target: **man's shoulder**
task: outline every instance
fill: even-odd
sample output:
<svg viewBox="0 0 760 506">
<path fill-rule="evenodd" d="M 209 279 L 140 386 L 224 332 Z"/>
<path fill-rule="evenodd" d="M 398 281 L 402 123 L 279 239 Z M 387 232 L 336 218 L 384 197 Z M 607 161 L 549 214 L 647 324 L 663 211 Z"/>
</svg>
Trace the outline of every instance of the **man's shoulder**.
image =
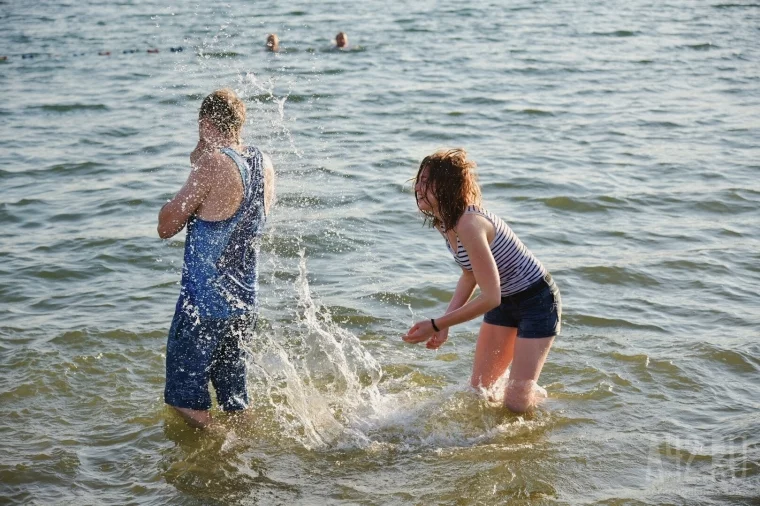
<svg viewBox="0 0 760 506">
<path fill-rule="evenodd" d="M 202 173 L 212 175 L 221 170 L 226 170 L 235 165 L 234 161 L 220 150 L 210 150 L 198 159 L 196 163 L 196 169 Z"/>
</svg>

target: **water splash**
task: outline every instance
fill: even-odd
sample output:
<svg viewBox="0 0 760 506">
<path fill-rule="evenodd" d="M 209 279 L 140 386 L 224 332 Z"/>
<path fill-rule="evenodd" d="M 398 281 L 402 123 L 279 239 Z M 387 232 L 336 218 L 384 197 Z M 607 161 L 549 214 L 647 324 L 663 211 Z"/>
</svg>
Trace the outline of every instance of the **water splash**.
<svg viewBox="0 0 760 506">
<path fill-rule="evenodd" d="M 381 366 L 364 347 L 356 336 L 333 322 L 329 310 L 312 298 L 307 275 L 305 249 L 299 251 L 299 274 L 295 282 L 297 308 L 294 312 L 292 321 L 284 321 L 271 330 L 260 331 L 257 336 L 253 358 L 254 369 L 262 375 L 264 382 L 259 384 L 260 392 L 274 410 L 277 421 L 287 435 L 309 448 L 323 447 L 341 441 L 361 442 L 367 439 L 362 429 L 373 412 L 380 396 L 377 385 L 382 377 Z"/>
<path fill-rule="evenodd" d="M 276 78 L 270 75 L 267 79 L 263 80 L 259 79 L 255 73 L 249 71 L 238 75 L 238 84 L 241 89 L 240 96 L 245 96 L 255 94 L 255 98 L 251 102 L 260 109 L 266 101 L 276 105 L 276 117 L 271 120 L 272 125 L 288 142 L 290 148 L 290 152 L 299 159 L 303 159 L 303 151 L 298 149 L 291 131 L 288 127 L 285 112 L 285 104 L 292 92 L 293 82 L 290 83 L 287 90 L 284 95 L 280 96 L 276 93 L 275 89 L 277 82 Z M 248 119 L 249 123 L 254 120 Z"/>
<path fill-rule="evenodd" d="M 551 418 L 541 412 L 528 418 L 508 414 L 502 406 L 507 376 L 486 392 L 474 391 L 465 379 L 461 383 L 436 386 L 416 379 L 421 373 L 414 368 L 402 377 L 385 377 L 380 365 L 355 335 L 335 323 L 329 311 L 313 294 L 308 280 L 307 255 L 302 247 L 298 254 L 298 274 L 291 287 L 280 286 L 281 290 L 293 294 L 291 315 L 272 323 L 272 329 L 260 329 L 255 337 L 252 363 L 255 403 L 268 405 L 273 430 L 309 450 L 339 450 L 360 448 L 369 451 L 407 452 L 425 448 L 467 447 L 535 432 L 553 423 Z"/>
</svg>

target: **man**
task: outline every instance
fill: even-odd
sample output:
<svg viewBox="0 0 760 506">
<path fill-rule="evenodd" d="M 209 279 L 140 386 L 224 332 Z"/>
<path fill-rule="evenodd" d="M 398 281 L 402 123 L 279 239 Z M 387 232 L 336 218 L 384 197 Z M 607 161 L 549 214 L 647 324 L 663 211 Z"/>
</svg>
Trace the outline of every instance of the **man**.
<svg viewBox="0 0 760 506">
<path fill-rule="evenodd" d="M 220 407 L 227 412 L 241 411 L 248 406 L 244 338 L 255 325 L 257 307 L 259 238 L 274 198 L 274 171 L 270 158 L 256 148 L 241 145 L 241 130 L 245 120 L 245 106 L 232 90 L 221 89 L 205 97 L 199 112 L 199 142 L 190 157 L 191 171 L 187 180 L 176 196 L 164 205 L 159 213 L 157 231 L 162 239 L 170 238 L 187 226 L 181 288 L 167 342 L 165 402 L 174 408 L 194 427 L 207 427 L 211 421 L 208 382 L 213 384 Z"/>
<path fill-rule="evenodd" d="M 341 31 L 336 35 L 335 40 L 336 48 L 341 49 L 346 49 L 348 45 L 348 38 L 346 33 Z"/>
<path fill-rule="evenodd" d="M 265 47 L 266 47 L 268 51 L 275 52 L 279 52 L 279 39 L 276 34 L 272 33 L 267 36 Z"/>
</svg>

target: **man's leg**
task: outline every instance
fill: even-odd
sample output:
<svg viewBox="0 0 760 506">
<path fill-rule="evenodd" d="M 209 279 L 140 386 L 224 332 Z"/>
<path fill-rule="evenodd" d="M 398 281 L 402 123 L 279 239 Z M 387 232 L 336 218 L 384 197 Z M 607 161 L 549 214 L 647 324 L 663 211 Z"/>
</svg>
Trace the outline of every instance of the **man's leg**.
<svg viewBox="0 0 760 506">
<path fill-rule="evenodd" d="M 240 412 L 248 407 L 249 399 L 247 390 L 248 354 L 245 347 L 250 338 L 250 334 L 255 326 L 255 316 L 247 315 L 230 319 L 224 331 L 219 334 L 219 344 L 214 353 L 214 358 L 210 372 L 210 380 L 215 389 L 219 406 L 226 412 Z"/>
<path fill-rule="evenodd" d="M 188 408 L 181 408 L 172 406 L 172 408 L 179 413 L 188 424 L 196 428 L 200 428 L 202 429 L 207 427 L 211 424 L 212 420 L 210 412 L 206 410 L 195 410 Z"/>
<path fill-rule="evenodd" d="M 211 358 L 215 345 L 215 336 L 211 333 L 208 325 L 189 317 L 181 309 L 175 316 L 169 334 L 166 352 L 166 383 L 164 395 L 165 402 L 177 411 L 192 427 L 206 427 L 211 421 L 209 410 L 211 406 L 211 400 L 208 390 L 208 383 Z"/>
</svg>

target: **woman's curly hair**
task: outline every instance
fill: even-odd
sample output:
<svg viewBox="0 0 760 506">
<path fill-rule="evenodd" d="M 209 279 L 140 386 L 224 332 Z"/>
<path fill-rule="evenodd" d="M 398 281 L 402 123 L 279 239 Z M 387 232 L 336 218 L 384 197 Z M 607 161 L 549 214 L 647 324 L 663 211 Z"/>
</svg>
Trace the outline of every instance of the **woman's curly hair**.
<svg viewBox="0 0 760 506">
<path fill-rule="evenodd" d="M 426 188 L 430 188 L 438 203 L 438 210 L 439 218 L 429 211 L 421 211 L 425 216 L 425 222 L 445 232 L 454 228 L 469 204 L 481 205 L 481 193 L 476 174 L 476 163 L 468 159 L 466 151 L 460 148 L 454 149 L 441 149 L 423 159 L 421 163 L 415 179 L 415 184 L 419 182 L 424 170 L 428 170 L 426 180 L 422 182 Z"/>
</svg>

